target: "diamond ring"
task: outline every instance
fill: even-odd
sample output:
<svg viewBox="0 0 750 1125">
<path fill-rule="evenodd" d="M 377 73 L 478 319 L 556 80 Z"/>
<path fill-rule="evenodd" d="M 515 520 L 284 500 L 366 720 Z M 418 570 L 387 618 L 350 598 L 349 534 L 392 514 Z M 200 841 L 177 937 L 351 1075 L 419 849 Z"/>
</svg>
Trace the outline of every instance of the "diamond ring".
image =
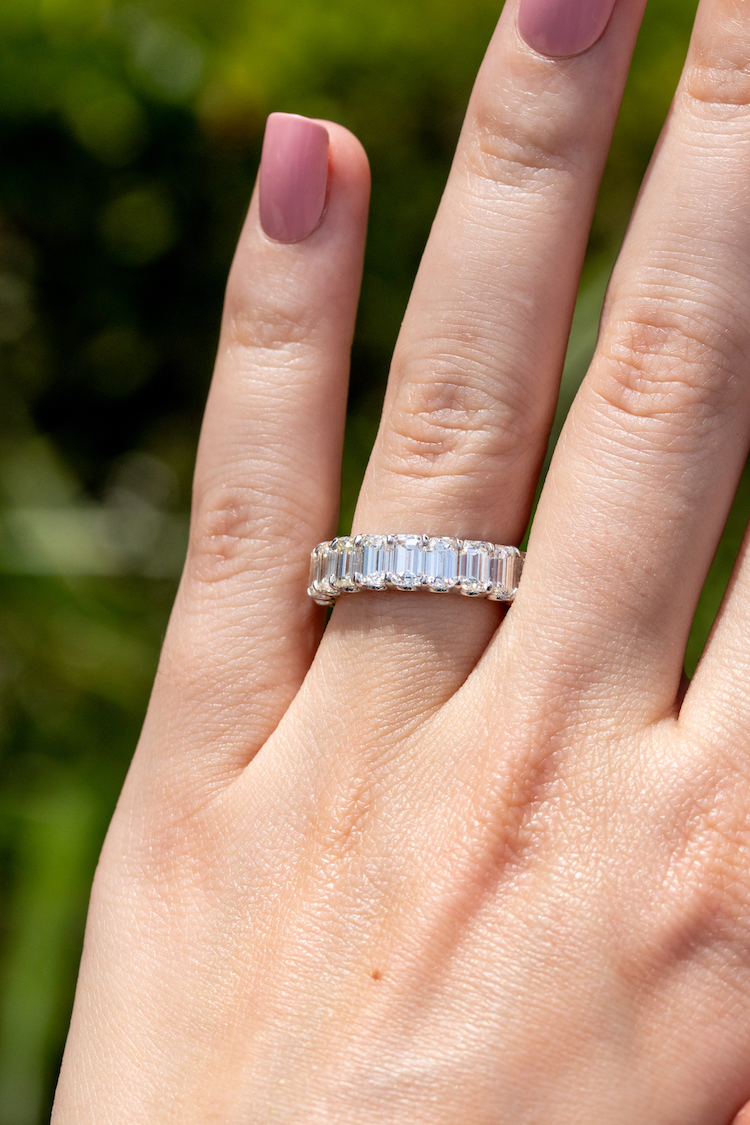
<svg viewBox="0 0 750 1125">
<path fill-rule="evenodd" d="M 403 591 L 426 590 L 437 593 L 457 592 L 464 595 L 505 602 L 513 601 L 521 574 L 525 555 L 518 548 L 479 541 L 405 534 L 344 536 L 320 544 L 312 550 L 308 593 L 318 604 L 330 606 L 340 594 L 371 590 L 397 589 Z"/>
</svg>

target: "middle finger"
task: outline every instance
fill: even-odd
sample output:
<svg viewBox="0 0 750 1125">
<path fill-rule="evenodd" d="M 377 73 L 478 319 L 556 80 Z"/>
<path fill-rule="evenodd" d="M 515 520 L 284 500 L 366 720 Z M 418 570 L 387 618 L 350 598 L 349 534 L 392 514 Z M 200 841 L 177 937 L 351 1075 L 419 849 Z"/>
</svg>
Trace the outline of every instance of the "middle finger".
<svg viewBox="0 0 750 1125">
<path fill-rule="evenodd" d="M 601 40 L 576 57 L 550 58 L 530 48 L 518 34 L 518 4 L 507 3 L 477 79 L 447 186 L 421 265 L 395 351 L 382 422 L 356 514 L 356 530 L 387 532 L 408 529 L 513 542 L 523 534 L 554 409 L 578 282 L 599 184 L 643 7 L 639 0 L 620 0 Z M 607 11 L 605 1 L 588 6 Z"/>
<path fill-rule="evenodd" d="M 449 181 L 424 255 L 395 352 L 381 425 L 355 516 L 354 532 L 430 534 L 517 544 L 527 521 L 554 411 L 579 276 L 597 192 L 642 12 L 643 0 L 618 0 L 602 38 L 575 57 L 551 57 L 531 48 L 518 32 L 519 4 L 509 0 L 490 45 L 473 92 Z M 469 604 L 463 599 L 369 594 L 343 600 L 325 637 L 322 652 L 345 665 L 348 684 L 359 666 L 368 686 L 371 648 L 377 649 L 379 691 L 392 689 L 402 715 L 405 696 L 413 701 L 416 717 L 443 701 L 465 679 L 497 626 L 500 614 L 495 603 Z M 609 0 L 597 0 L 600 13 L 609 14 Z M 364 659 L 351 661 L 353 643 Z M 571 11 L 578 0 L 565 0 Z"/>
</svg>

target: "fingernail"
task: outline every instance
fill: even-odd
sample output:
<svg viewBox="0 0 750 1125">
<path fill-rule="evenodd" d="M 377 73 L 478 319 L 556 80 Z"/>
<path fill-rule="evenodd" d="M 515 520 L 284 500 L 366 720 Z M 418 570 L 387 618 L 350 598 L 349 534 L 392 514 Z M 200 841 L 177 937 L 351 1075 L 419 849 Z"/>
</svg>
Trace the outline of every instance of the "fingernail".
<svg viewBox="0 0 750 1125">
<path fill-rule="evenodd" d="M 532 49 L 542 54 L 555 57 L 576 55 L 591 47 L 602 35 L 611 16 L 615 0 L 521 0 L 518 15 L 518 25 L 521 36 Z"/>
<path fill-rule="evenodd" d="M 306 238 L 319 225 L 326 202 L 329 138 L 327 130 L 321 125 L 307 118 L 295 114 L 271 113 L 266 124 L 259 175 L 259 208 L 261 225 L 268 238 L 288 244 Z"/>
</svg>

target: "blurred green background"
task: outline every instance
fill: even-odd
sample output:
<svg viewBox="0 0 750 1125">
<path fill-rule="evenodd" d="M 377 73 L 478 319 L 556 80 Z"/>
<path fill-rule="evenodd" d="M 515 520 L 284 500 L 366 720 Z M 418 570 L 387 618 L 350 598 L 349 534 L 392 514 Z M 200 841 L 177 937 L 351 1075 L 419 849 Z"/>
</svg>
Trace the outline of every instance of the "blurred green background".
<svg viewBox="0 0 750 1125">
<path fill-rule="evenodd" d="M 2 0 L 0 7 L 0 820 L 0 1125 L 34 1125 L 46 1121 L 70 1009 L 88 889 L 102 837 L 135 744 L 183 555 L 193 455 L 216 341 L 224 280 L 256 172 L 265 116 L 274 109 L 331 117 L 354 129 L 370 153 L 374 185 L 370 240 L 354 357 L 342 501 L 342 525 L 346 528 L 375 428 L 389 358 L 412 279 L 449 166 L 471 82 L 499 11 L 496 0 L 148 0 Z M 566 364 L 557 428 L 590 359 L 606 280 L 684 58 L 694 8 L 685 0 L 651 0 L 601 191 Z M 717 605 L 750 507 L 750 485 L 745 477 L 698 612 L 687 664 L 694 665 Z"/>
</svg>

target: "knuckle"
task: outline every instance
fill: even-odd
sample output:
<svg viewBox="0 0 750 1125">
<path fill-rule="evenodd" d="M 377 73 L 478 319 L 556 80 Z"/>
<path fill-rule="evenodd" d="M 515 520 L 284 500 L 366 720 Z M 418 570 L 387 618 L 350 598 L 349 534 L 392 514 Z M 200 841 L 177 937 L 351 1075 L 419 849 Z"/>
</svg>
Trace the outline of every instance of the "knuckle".
<svg viewBox="0 0 750 1125">
<path fill-rule="evenodd" d="M 299 539 L 301 519 L 299 511 L 289 511 L 281 497 L 276 498 L 271 518 L 266 492 L 259 488 L 219 486 L 208 490 L 196 499 L 191 526 L 187 565 L 189 577 L 201 587 L 210 587 L 242 577 L 245 581 L 255 573 L 264 581 L 281 580 L 287 568 L 284 564 L 295 557 L 294 545 Z"/>
<path fill-rule="evenodd" d="M 315 301 L 309 301 L 309 288 L 292 274 L 280 279 L 268 276 L 263 286 L 247 278 L 242 271 L 235 269 L 230 276 L 225 299 L 222 334 L 227 344 L 255 351 L 270 352 L 300 345 L 315 337 L 321 317 Z"/>
<path fill-rule="evenodd" d="M 399 475 L 421 478 L 485 473 L 490 455 L 495 463 L 513 460 L 535 437 L 534 410 L 526 400 L 520 381 L 499 384 L 496 372 L 476 362 L 469 365 L 454 357 L 444 356 L 426 372 L 421 361 L 414 372 L 405 369 L 400 373 L 399 390 L 389 415 L 383 453 L 391 470 Z"/>
<path fill-rule="evenodd" d="M 720 425 L 728 403 L 737 395 L 738 373 L 742 371 L 741 344 L 735 339 L 736 328 L 718 309 L 708 310 L 668 301 L 648 300 L 608 323 L 600 339 L 591 372 L 590 385 L 597 396 L 622 416 L 672 423 L 699 421 L 709 426 L 712 422 Z"/>
<path fill-rule="evenodd" d="M 234 576 L 245 567 L 249 545 L 253 539 L 255 531 L 255 521 L 251 518 L 252 499 L 245 490 L 228 490 L 220 489 L 209 493 L 196 504 L 191 527 L 189 554 L 192 575 L 204 583 L 210 584 Z"/>
<path fill-rule="evenodd" d="M 558 186 L 561 177 L 574 172 L 576 160 L 560 136 L 558 127 L 548 119 L 540 118 L 536 115 L 522 123 L 498 118 L 498 114 L 488 107 L 480 107 L 475 112 L 472 132 L 467 149 L 467 157 L 470 171 L 481 180 L 499 184 L 524 185 L 528 188 L 539 188 L 551 182 Z"/>
<path fill-rule="evenodd" d="M 552 183 L 559 189 L 560 179 L 571 176 L 578 182 L 583 167 L 589 163 L 592 137 L 600 128 L 600 113 L 607 117 L 610 111 L 605 98 L 583 119 L 565 89 L 566 79 L 562 74 L 555 80 L 547 79 L 535 98 L 526 101 L 523 114 L 517 113 L 514 91 L 499 86 L 471 103 L 469 114 L 470 128 L 467 134 L 466 153 L 470 169 L 483 179 L 502 184 L 524 185 L 533 190 Z"/>
<path fill-rule="evenodd" d="M 695 56 L 686 67 L 681 86 L 681 93 L 688 101 L 700 106 L 742 110 L 750 106 L 750 67 L 748 63 L 747 48 L 744 37 L 738 43 L 736 37 L 723 37 L 718 51 L 710 40 L 697 50 Z"/>
<path fill-rule="evenodd" d="M 267 306 L 262 309 L 255 308 L 251 310 L 246 307 L 231 308 L 226 311 L 224 335 L 229 347 L 236 346 L 249 351 L 264 353 L 272 353 L 301 345 L 309 340 L 314 330 L 314 324 L 304 310 L 292 310 Z"/>
</svg>

